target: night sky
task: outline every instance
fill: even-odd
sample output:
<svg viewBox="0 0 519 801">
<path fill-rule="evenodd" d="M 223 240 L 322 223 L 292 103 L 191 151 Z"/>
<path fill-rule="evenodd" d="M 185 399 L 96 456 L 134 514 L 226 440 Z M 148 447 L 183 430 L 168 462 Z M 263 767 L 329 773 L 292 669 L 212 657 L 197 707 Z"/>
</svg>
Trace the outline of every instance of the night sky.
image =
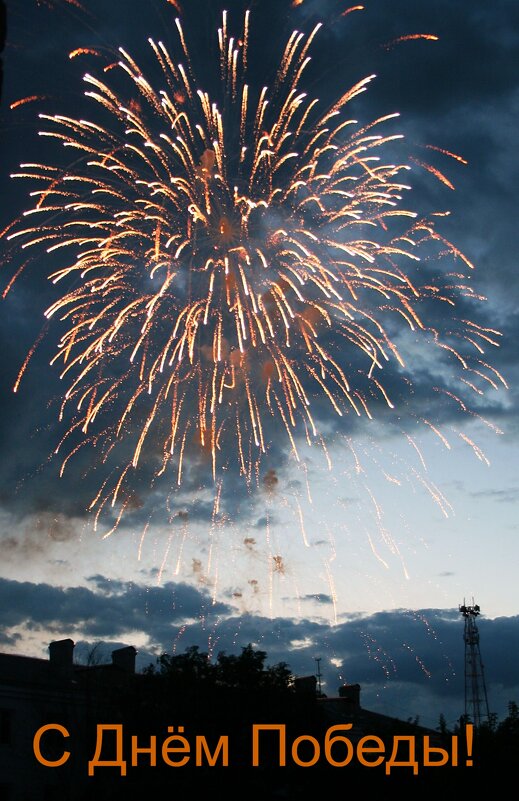
<svg viewBox="0 0 519 801">
<path fill-rule="evenodd" d="M 465 372 L 458 359 L 406 332 L 393 334 L 406 357 L 407 371 L 389 370 L 384 385 L 396 409 L 375 399 L 373 421 L 340 419 L 321 397 L 313 405 L 328 451 L 302 446 L 302 468 L 276 429 L 255 490 L 247 488 L 232 464 L 233 442 L 223 445 L 221 502 L 217 517 L 206 464 L 187 451 L 185 481 L 176 491 L 153 479 L 155 450 L 147 449 L 124 517 L 113 535 L 103 539 L 117 518 L 115 510 L 95 529 L 88 507 L 105 475 L 95 447 L 81 450 L 60 479 L 61 459 L 51 457 L 66 428 L 57 420 L 63 392 L 58 368 L 49 366 L 62 331 L 58 320 L 46 321 L 44 313 L 60 294 L 47 276 L 67 263 L 61 253 L 19 247 L 24 240 L 2 238 L 2 291 L 22 271 L 2 303 L 0 334 L 3 343 L 0 487 L 0 649 L 41 656 L 51 640 L 72 636 L 79 656 L 100 640 L 107 655 L 116 644 L 134 644 L 144 666 L 159 653 L 196 644 L 213 654 L 236 651 L 250 642 L 268 652 L 270 662 L 287 661 L 297 675 L 312 673 L 319 655 L 328 695 L 344 681 L 361 683 L 365 707 L 403 718 L 419 715 L 424 724 L 435 726 L 442 711 L 450 724 L 463 712 L 463 623 L 456 607 L 473 596 L 482 608 L 481 637 L 491 708 L 503 716 L 508 700 L 519 699 L 519 613 L 517 592 L 519 479 L 517 453 L 518 221 L 519 6 L 513 1 L 454 3 L 443 0 L 367 0 L 361 10 L 338 0 L 271 1 L 143 0 L 8 0 L 0 129 L 0 230 L 33 206 L 31 181 L 10 179 L 22 163 L 43 163 L 73 170 L 78 156 L 37 131 L 45 130 L 38 114 L 56 114 L 107 123 L 92 100 L 84 96 L 86 71 L 118 87 L 117 70 L 102 70 L 119 58 L 118 46 L 130 53 L 158 91 L 163 88 L 148 36 L 179 53 L 175 17 L 180 16 L 196 74 L 208 92 L 218 86 L 216 34 L 225 7 L 230 29 L 240 30 L 245 10 L 251 8 L 250 91 L 275 84 L 280 57 L 294 28 L 308 34 L 321 22 L 300 87 L 328 109 L 361 78 L 377 76 L 348 106 L 347 114 L 362 124 L 399 112 L 384 125 L 384 134 L 404 134 L 385 148 L 382 158 L 410 165 L 405 206 L 426 217 L 439 211 L 438 230 L 476 266 L 469 278 L 478 302 L 461 294 L 456 304 L 427 308 L 430 326 L 456 341 L 462 320 L 473 319 L 500 347 L 485 340 L 480 357 L 493 381 Z M 432 283 L 440 269 L 444 287 L 463 262 L 438 267 L 431 248 L 419 264 Z M 34 342 L 36 348 L 16 394 L 12 386 Z M 68 58 L 78 48 L 95 51 Z M 341 347 L 332 332 L 329 347 Z M 362 367 L 352 356 L 352 374 Z"/>
</svg>

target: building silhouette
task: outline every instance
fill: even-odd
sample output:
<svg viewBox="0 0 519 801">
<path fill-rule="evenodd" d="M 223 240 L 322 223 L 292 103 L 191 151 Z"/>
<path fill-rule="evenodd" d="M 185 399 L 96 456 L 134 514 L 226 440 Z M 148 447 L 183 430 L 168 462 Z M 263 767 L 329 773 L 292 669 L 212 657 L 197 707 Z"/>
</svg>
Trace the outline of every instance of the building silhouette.
<svg viewBox="0 0 519 801">
<path fill-rule="evenodd" d="M 5 801 L 46 801 L 52 798 L 77 799 L 78 777 L 86 773 L 84 754 L 91 738 L 92 727 L 98 722 L 118 716 L 117 695 L 122 688 L 128 690 L 135 679 L 135 649 L 131 646 L 112 651 L 112 664 L 88 666 L 73 664 L 74 643 L 69 638 L 49 644 L 49 660 L 9 654 L 0 654 L 0 800 Z M 50 723 L 58 723 L 74 734 L 74 745 L 69 762 L 58 770 L 45 767 L 34 757 L 33 738 L 39 728 Z M 50 733 L 45 736 L 45 755 L 50 761 L 64 752 L 63 739 Z"/>
<path fill-rule="evenodd" d="M 367 736 L 390 740 L 398 731 L 406 736 L 427 734 L 432 745 L 441 743 L 438 733 L 361 708 L 359 684 L 342 685 L 335 698 L 318 694 L 316 676 L 299 677 L 284 691 L 252 686 L 238 688 L 200 680 L 191 684 L 154 672 L 135 673 L 136 651 L 131 645 L 112 651 L 110 664 L 79 665 L 74 663 L 74 642 L 68 638 L 50 643 L 48 660 L 0 653 L 0 801 L 129 801 L 167 790 L 196 798 L 209 787 L 211 800 L 233 797 L 240 791 L 243 768 L 248 768 L 255 781 L 247 786 L 246 798 L 268 798 L 271 790 L 283 798 L 299 797 L 308 784 L 307 772 L 299 767 L 275 768 L 280 751 L 265 745 L 265 763 L 274 765 L 274 770 L 256 770 L 251 766 L 250 741 L 252 722 L 286 722 L 287 736 L 313 735 L 323 743 L 328 727 L 347 723 L 346 732 L 353 745 Z M 152 765 L 146 748 L 154 737 L 159 743 L 168 737 L 168 727 L 181 723 L 190 737 L 203 733 L 212 749 L 220 735 L 227 734 L 235 750 L 229 767 L 172 768 L 159 763 Z M 101 766 L 93 778 L 88 775 L 88 762 L 94 758 L 98 725 L 119 725 L 124 732 L 124 758 L 129 762 L 134 740 L 144 749 L 137 765 L 123 776 L 116 766 Z M 68 740 L 59 729 L 48 730 L 41 739 L 41 754 L 47 761 L 58 761 L 67 750 L 71 755 L 61 767 L 52 768 L 39 763 L 34 750 L 34 737 L 40 728 L 53 723 L 71 734 Z M 349 771 L 350 783 L 355 776 L 364 783 L 376 779 L 385 784 L 385 774 L 362 769 Z M 115 743 L 107 732 L 101 761 L 115 759 Z"/>
</svg>

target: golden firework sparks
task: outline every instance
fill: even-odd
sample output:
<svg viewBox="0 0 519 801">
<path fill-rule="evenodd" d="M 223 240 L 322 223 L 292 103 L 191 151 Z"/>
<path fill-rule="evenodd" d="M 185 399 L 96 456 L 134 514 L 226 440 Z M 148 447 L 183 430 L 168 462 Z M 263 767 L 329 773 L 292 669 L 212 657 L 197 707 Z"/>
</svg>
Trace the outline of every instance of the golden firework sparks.
<svg viewBox="0 0 519 801">
<path fill-rule="evenodd" d="M 52 364 L 59 365 L 64 388 L 61 415 L 70 425 L 56 451 L 70 441 L 61 472 L 85 444 L 96 448 L 102 465 L 115 453 L 116 466 L 90 504 L 96 515 L 120 503 L 113 530 L 131 501 L 134 475 L 152 463 L 155 478 L 169 473 L 172 483 L 182 487 L 188 458 L 209 466 L 220 497 L 222 472 L 232 459 L 249 486 L 272 442 L 283 431 L 287 447 L 298 461 L 298 439 L 321 444 L 329 461 L 319 422 L 325 414 L 373 420 L 379 408 L 394 409 L 393 390 L 385 382 L 407 367 L 400 348 L 401 331 L 422 337 L 429 347 L 440 348 L 463 373 L 461 381 L 479 393 L 481 380 L 494 388 L 504 379 L 480 357 L 488 345 L 497 346 L 497 333 L 466 320 L 456 320 L 456 331 L 438 331 L 436 320 L 461 297 L 479 299 L 462 271 L 430 273 L 431 254 L 472 269 L 472 263 L 437 231 L 435 214 L 424 220 L 404 203 L 410 164 L 383 160 L 385 151 L 393 153 L 402 137 L 385 129 L 397 115 L 386 115 L 363 127 L 349 117 L 348 107 L 375 76 L 359 81 L 328 108 L 306 93 L 302 85 L 319 23 L 308 36 L 295 31 L 287 42 L 273 87 L 256 91 L 248 75 L 250 16 L 247 11 L 239 36 L 231 36 L 226 11 L 217 35 L 221 92 L 213 97 L 198 80 L 180 19 L 176 19 L 179 61 L 162 42 L 148 41 L 164 80 L 157 91 L 131 55 L 120 47 L 116 70 L 127 83 L 85 74 L 86 95 L 98 109 L 97 122 L 60 114 L 40 115 L 45 124 L 40 136 L 54 138 L 75 155 L 70 167 L 23 163 L 17 176 L 36 182 L 33 207 L 3 233 L 23 251 L 41 247 L 58 260 L 49 278 L 60 292 L 45 314 L 60 321 L 63 332 Z M 449 179 L 433 166 L 410 158 L 453 190 Z M 422 420 L 449 448 L 447 440 L 433 423 Z M 29 353 L 16 380 L 16 391 L 33 352 Z M 99 53 L 82 47 L 69 55 Z M 436 36 L 415 34 L 394 42 Z M 452 152 L 429 146 L 463 162 Z M 464 438 L 480 459 L 478 447 Z M 303 541 L 307 538 L 299 508 Z"/>
</svg>

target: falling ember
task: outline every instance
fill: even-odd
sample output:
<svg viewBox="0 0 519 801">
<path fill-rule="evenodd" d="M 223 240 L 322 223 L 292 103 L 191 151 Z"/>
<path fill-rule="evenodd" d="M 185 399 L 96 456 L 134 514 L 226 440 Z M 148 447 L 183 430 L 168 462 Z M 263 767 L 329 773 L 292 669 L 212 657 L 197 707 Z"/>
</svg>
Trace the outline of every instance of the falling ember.
<svg viewBox="0 0 519 801">
<path fill-rule="evenodd" d="M 47 95 L 32 95 L 20 99 L 10 104 L 10 109 L 13 110 L 26 104 L 38 101 L 42 101 L 47 99 Z"/>
<path fill-rule="evenodd" d="M 13 387 L 13 392 L 18 392 L 19 386 L 25 372 L 36 350 L 42 341 L 47 332 L 47 325 L 45 325 L 40 332 L 40 333 L 32 346 L 26 356 L 18 374 L 15 383 Z"/>
<path fill-rule="evenodd" d="M 125 512 L 145 505 L 134 486 L 155 487 L 163 476 L 170 493 L 181 492 L 195 470 L 214 488 L 213 533 L 222 525 L 222 485 L 233 475 L 271 496 L 279 489 L 279 472 L 267 466 L 280 450 L 300 463 L 301 444 L 316 445 L 333 468 L 327 445 L 331 418 L 346 435 L 359 420 L 398 419 L 412 390 L 413 361 L 405 356 L 405 337 L 421 342 L 441 362 L 447 388 L 436 388 L 454 399 L 453 380 L 478 392 L 496 388 L 501 377 L 481 356 L 497 343 L 498 333 L 456 316 L 457 304 L 479 301 L 463 270 L 472 263 L 437 230 L 441 217 L 422 218 L 403 200 L 413 193 L 406 180 L 413 161 L 453 189 L 451 181 L 434 167 L 412 158 L 393 159 L 403 137 L 393 131 L 395 114 L 361 125 L 350 118 L 349 103 L 367 90 L 371 75 L 344 92 L 331 107 L 304 92 L 309 49 L 321 25 L 307 35 L 295 31 L 287 42 L 273 87 L 257 88 L 247 62 L 251 31 L 248 11 L 235 38 L 224 13 L 212 75 L 220 77 L 220 88 L 211 96 L 199 79 L 179 18 L 176 54 L 160 42 L 148 41 L 162 77 L 156 90 L 132 56 L 120 47 L 118 61 L 101 70 L 103 77 L 85 74 L 86 96 L 102 121 L 43 113 L 41 136 L 55 139 L 75 154 L 70 167 L 25 163 L 16 176 L 32 181 L 34 204 L 2 236 L 22 251 L 45 250 L 56 297 L 45 313 L 48 323 L 59 322 L 61 338 L 51 364 L 59 369 L 63 390 L 60 418 L 69 426 L 58 447 L 64 472 L 85 446 L 94 448 L 100 486 L 90 506 L 97 522 L 105 512 L 112 534 Z M 183 519 L 174 572 L 181 571 L 188 525 Z M 270 554 L 270 573 L 285 574 L 284 558 Z M 422 421 L 449 447 L 435 422 Z M 301 538 L 308 545 L 302 512 L 298 504 Z M 69 55 L 98 54 L 93 49 L 79 48 Z M 416 33 L 394 41 L 436 37 Z M 445 509 L 444 499 L 428 484 L 428 490 Z M 15 392 L 32 355 L 31 349 L 17 380 Z M 252 552 L 256 540 L 247 538 L 241 542 Z M 211 544 L 206 572 L 215 558 Z M 408 440 L 424 462 L 414 438 Z M 466 438 L 478 458 L 484 455 Z M 471 415 L 463 399 L 457 405 Z M 114 70 L 121 80 L 112 85 Z"/>
<path fill-rule="evenodd" d="M 443 173 L 431 165 L 423 162 L 411 156 L 411 161 L 412 161 L 432 174 L 440 181 L 450 189 L 454 191 L 455 187 Z"/>
<path fill-rule="evenodd" d="M 92 48 L 77 48 L 69 53 L 69 59 L 73 59 L 80 55 L 91 55 L 98 56 L 100 55 L 98 51 Z"/>
<path fill-rule="evenodd" d="M 427 148 L 442 153 L 442 154 L 454 159 L 463 164 L 466 165 L 468 164 L 467 160 L 460 156 L 445 149 L 430 144 L 425 146 Z"/>
<path fill-rule="evenodd" d="M 353 12 L 358 11 L 364 10 L 365 7 L 361 5 L 357 5 L 348 8 L 340 14 L 344 17 L 348 15 Z"/>
<path fill-rule="evenodd" d="M 398 37 L 382 46 L 386 49 L 389 49 L 398 44 L 409 41 L 420 40 L 435 41 L 439 41 L 439 37 L 432 34 L 409 34 Z"/>
</svg>

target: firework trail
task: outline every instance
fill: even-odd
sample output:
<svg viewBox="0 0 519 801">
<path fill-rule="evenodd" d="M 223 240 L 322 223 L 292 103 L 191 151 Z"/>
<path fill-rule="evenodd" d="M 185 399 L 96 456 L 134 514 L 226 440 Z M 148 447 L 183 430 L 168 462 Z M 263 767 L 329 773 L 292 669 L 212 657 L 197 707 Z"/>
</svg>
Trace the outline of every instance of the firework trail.
<svg viewBox="0 0 519 801">
<path fill-rule="evenodd" d="M 318 26 L 308 35 L 294 31 L 287 42 L 273 86 L 256 91 L 249 78 L 250 18 L 248 11 L 238 36 L 230 34 L 226 11 L 218 35 L 218 87 L 210 92 L 203 83 L 214 84 L 214 74 L 198 79 L 179 18 L 176 22 L 180 60 L 159 41 L 148 40 L 161 80 L 150 81 L 130 54 L 120 49 L 117 62 L 105 66 L 103 78 L 84 75 L 96 122 L 65 115 L 40 115 L 47 125 L 40 135 L 57 139 L 74 158 L 67 166 L 27 163 L 16 176 L 32 181 L 34 205 L 3 234 L 23 252 L 43 248 L 56 266 L 49 277 L 59 293 L 45 315 L 60 322 L 61 338 L 52 364 L 59 367 L 64 387 L 60 415 L 68 427 L 55 452 L 62 455 L 61 473 L 84 446 L 95 448 L 96 463 L 107 468 L 90 507 L 98 517 L 105 509 L 117 526 L 125 511 L 140 505 L 134 488 L 153 471 L 152 484 L 163 476 L 170 487 L 181 487 L 192 465 L 209 470 L 219 495 L 224 472 L 238 471 L 248 485 L 261 486 L 261 464 L 273 447 L 284 447 L 298 461 L 302 442 L 321 446 L 331 413 L 344 422 L 389 413 L 409 389 L 413 366 L 401 350 L 407 335 L 443 360 L 446 387 L 434 388 L 463 403 L 452 391 L 454 379 L 477 393 L 503 379 L 482 357 L 486 347 L 497 344 L 498 333 L 456 315 L 457 304 L 480 299 L 470 285 L 471 262 L 437 231 L 435 214 L 425 220 L 407 206 L 409 163 L 392 163 L 401 136 L 391 132 L 393 114 L 362 126 L 349 117 L 349 104 L 367 88 L 374 75 L 361 80 L 327 107 L 305 92 L 303 84 Z M 452 186 L 438 170 L 415 160 L 415 164 Z M 87 49 L 73 51 L 73 56 L 92 53 Z"/>
</svg>

